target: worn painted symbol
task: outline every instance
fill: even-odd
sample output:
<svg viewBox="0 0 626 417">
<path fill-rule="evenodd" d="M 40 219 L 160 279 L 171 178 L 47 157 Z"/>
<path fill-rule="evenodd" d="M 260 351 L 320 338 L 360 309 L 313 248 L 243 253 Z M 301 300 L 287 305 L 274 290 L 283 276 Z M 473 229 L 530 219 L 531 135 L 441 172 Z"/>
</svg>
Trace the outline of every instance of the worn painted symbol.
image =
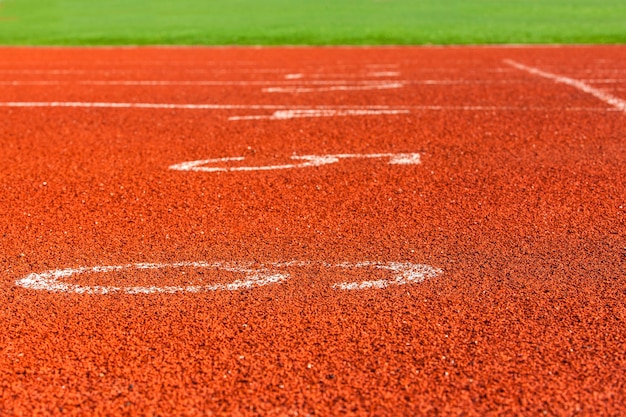
<svg viewBox="0 0 626 417">
<path fill-rule="evenodd" d="M 372 271 L 382 271 L 387 277 L 374 280 L 348 281 L 332 284 L 332 288 L 338 290 L 354 290 L 381 289 L 395 285 L 415 284 L 440 275 L 442 271 L 431 266 L 406 262 L 347 262 L 334 264 L 322 262 L 297 261 L 261 263 L 245 262 L 210 262 L 201 261 L 195 262 L 161 263 L 141 263 L 121 265 L 84 267 L 52 270 L 38 273 L 32 273 L 16 281 L 16 285 L 27 289 L 69 293 L 90 294 L 105 294 L 116 293 L 139 294 L 172 293 L 192 293 L 216 291 L 235 291 L 281 283 L 291 278 L 290 269 L 317 266 L 330 270 L 351 270 L 368 268 Z M 210 269 L 217 273 L 236 274 L 242 277 L 226 283 L 208 283 L 189 285 L 150 286 L 116 285 L 83 285 L 67 281 L 76 281 L 77 276 L 91 274 L 103 274 L 116 272 L 160 270 L 181 268 Z"/>
<path fill-rule="evenodd" d="M 244 161 L 245 157 L 241 156 L 189 161 L 169 166 L 169 170 L 203 172 L 224 172 L 247 171 L 262 171 L 314 167 L 337 163 L 343 159 L 381 159 L 388 158 L 388 164 L 395 165 L 412 165 L 421 163 L 420 153 L 379 153 L 377 154 L 345 154 L 323 155 L 297 155 L 291 156 L 292 163 L 280 164 L 261 166 L 238 166 L 234 165 L 228 166 L 230 164 Z"/>
</svg>

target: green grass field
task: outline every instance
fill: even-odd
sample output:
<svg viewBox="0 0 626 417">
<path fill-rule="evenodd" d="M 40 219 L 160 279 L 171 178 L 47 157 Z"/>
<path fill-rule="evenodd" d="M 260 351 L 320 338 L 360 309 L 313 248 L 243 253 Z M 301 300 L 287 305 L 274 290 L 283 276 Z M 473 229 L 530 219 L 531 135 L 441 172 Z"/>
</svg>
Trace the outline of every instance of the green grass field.
<svg viewBox="0 0 626 417">
<path fill-rule="evenodd" d="M 136 44 L 245 45 L 306 44 L 322 45 L 343 44 L 442 44 L 525 43 L 626 43 L 626 0 L 318 0 L 0 0 L 0 45 L 107 45 Z"/>
</svg>

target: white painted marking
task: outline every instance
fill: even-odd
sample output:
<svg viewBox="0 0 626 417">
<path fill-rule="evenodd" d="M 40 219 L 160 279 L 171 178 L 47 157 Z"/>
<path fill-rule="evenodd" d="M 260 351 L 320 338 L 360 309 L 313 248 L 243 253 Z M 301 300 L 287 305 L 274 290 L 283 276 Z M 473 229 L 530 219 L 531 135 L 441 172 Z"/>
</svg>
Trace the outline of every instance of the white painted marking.
<svg viewBox="0 0 626 417">
<path fill-rule="evenodd" d="M 275 110 L 298 111 L 309 111 L 313 112 L 320 111 L 347 111 L 359 112 L 357 111 L 374 112 L 379 110 L 398 111 L 409 111 L 402 109 L 394 109 L 388 106 L 296 106 L 280 105 L 214 104 L 195 104 L 173 103 L 133 103 L 111 102 L 0 102 L 0 107 L 59 107 L 82 108 L 132 108 L 155 109 L 179 109 L 202 110 Z"/>
<path fill-rule="evenodd" d="M 32 273 L 14 283 L 18 286 L 32 290 L 85 294 L 108 294 L 115 293 L 138 294 L 177 293 L 193 293 L 215 291 L 236 291 L 285 282 L 292 275 L 283 268 L 306 267 L 319 263 L 302 261 L 277 262 L 265 264 L 256 264 L 249 262 L 217 262 L 211 263 L 203 261 L 199 262 L 182 262 L 166 264 L 150 263 L 140 263 L 115 266 L 103 266 L 85 267 L 51 270 L 40 273 Z M 62 280 L 76 275 L 87 274 L 100 274 L 118 271 L 135 270 L 153 270 L 169 268 L 203 268 L 243 274 L 244 278 L 225 284 L 190 285 L 184 286 L 89 286 L 69 283 Z M 384 263 L 367 261 L 352 263 L 347 262 L 336 264 L 321 263 L 327 269 L 344 269 L 371 268 L 389 271 L 392 275 L 391 279 L 354 282 L 343 282 L 332 285 L 333 289 L 348 290 L 381 289 L 393 285 L 403 285 L 420 283 L 426 279 L 435 277 L 441 274 L 442 270 L 430 266 L 405 262 L 390 262 Z"/>
<path fill-rule="evenodd" d="M 303 74 L 298 73 L 295 73 L 291 74 L 287 74 L 285 75 L 285 79 L 299 79 L 303 77 Z"/>
<path fill-rule="evenodd" d="M 277 110 L 271 115 L 232 116 L 228 120 L 257 120 L 261 119 L 280 120 L 311 117 L 354 116 L 387 115 L 408 114 L 411 110 L 399 108 L 395 109 L 388 106 L 366 106 L 362 107 L 356 106 L 352 107 L 346 106 L 317 106 L 307 107 L 276 105 L 240 105 L 218 104 L 174 104 L 152 103 L 122 103 L 100 102 L 0 102 L 0 107 L 19 108 L 59 107 L 76 108 L 109 108 L 122 109 L 126 108 L 149 109 L 171 109 L 194 110 Z"/>
<path fill-rule="evenodd" d="M 0 107 L 54 107 L 87 108 L 132 108 L 155 109 L 181 109 L 204 110 L 231 110 L 254 109 L 263 109 L 270 110 L 284 108 L 287 106 L 273 105 L 238 105 L 216 104 L 185 104 L 147 103 L 133 103 L 111 102 L 0 102 Z"/>
<path fill-rule="evenodd" d="M 591 95 L 599 99 L 621 111 L 626 112 L 626 101 L 618 98 L 601 90 L 595 88 L 581 81 L 551 73 L 533 67 L 527 66 L 507 58 L 504 62 L 520 70 L 522 70 L 534 75 L 540 76 L 544 78 L 550 79 L 558 83 L 566 84 Z"/>
<path fill-rule="evenodd" d="M 299 80 L 283 81 L 279 80 L 271 81 L 234 81 L 200 80 L 191 81 L 179 80 L 2 80 L 0 85 L 11 85 L 15 86 L 26 85 L 78 85 L 101 86 L 192 86 L 281 86 L 291 86 L 295 87 L 312 86 L 343 86 L 347 85 L 362 86 L 400 82 L 396 80 L 381 81 L 363 80 Z M 416 80 L 411 82 L 431 84 L 437 83 L 441 80 Z M 459 83 L 459 81 L 454 81 L 454 83 Z"/>
<path fill-rule="evenodd" d="M 391 70 L 399 68 L 399 64 L 367 64 L 366 67 L 373 70 Z"/>
<path fill-rule="evenodd" d="M 449 85 L 461 84 L 466 85 L 523 82 L 523 80 L 484 80 L 474 79 L 470 80 L 446 79 L 391 80 L 299 80 L 295 78 L 271 81 L 265 80 L 242 81 L 216 80 L 70 80 L 0 80 L 0 85 L 20 86 L 37 85 L 55 86 L 70 85 L 111 86 L 142 86 L 146 87 L 173 86 L 261 86 L 275 87 L 310 88 L 317 87 L 322 88 L 335 86 L 339 88 L 352 87 L 373 87 L 379 85 L 385 86 L 398 84 Z"/>
<path fill-rule="evenodd" d="M 239 162 L 244 160 L 244 157 L 230 157 L 190 161 L 169 166 L 170 170 L 182 171 L 205 172 L 226 172 L 249 171 L 262 171 L 299 168 L 316 167 L 336 163 L 343 159 L 372 159 L 389 158 L 388 164 L 397 165 L 415 165 L 421 163 L 421 158 L 419 153 L 394 154 L 390 153 L 380 153 L 378 154 L 346 154 L 324 155 L 313 155 L 291 156 L 291 159 L 297 161 L 303 161 L 298 163 L 263 166 L 205 166 L 209 164 L 223 164 L 235 161 Z"/>
<path fill-rule="evenodd" d="M 406 263 L 392 262 L 385 264 L 364 262 L 358 265 L 359 267 L 371 266 L 377 269 L 388 270 L 394 272 L 394 279 L 390 280 L 380 280 L 353 282 L 345 282 L 334 284 L 332 288 L 343 290 L 358 290 L 378 288 L 385 288 L 391 285 L 402 285 L 419 283 L 428 278 L 433 278 L 442 273 L 442 270 L 425 265 Z M 356 267 L 357 265 L 346 265 L 346 268 Z"/>
<path fill-rule="evenodd" d="M 368 75 L 374 77 L 397 77 L 401 75 L 402 74 L 398 71 L 378 71 L 374 72 L 371 72 L 366 75 Z"/>
<path fill-rule="evenodd" d="M 409 114 L 411 110 L 440 111 L 511 111 L 598 111 L 602 112 L 619 111 L 619 109 L 594 107 L 580 107 L 562 108 L 511 106 L 457 106 L 425 105 L 394 107 L 384 105 L 356 106 L 339 105 L 335 106 L 313 106 L 234 104 L 195 104 L 173 103 L 134 103 L 112 102 L 67 102 L 58 101 L 54 102 L 0 102 L 0 107 L 13 108 L 101 108 L 124 109 L 130 108 L 145 109 L 213 110 L 276 110 L 273 115 L 251 115 L 230 117 L 229 120 L 257 120 L 261 119 L 280 120 L 302 117 L 358 116 L 371 115 L 382 115 Z"/>
<path fill-rule="evenodd" d="M 37 85 L 46 86 L 51 86 L 66 85 L 71 83 L 60 81 L 53 81 L 33 80 L 26 81 L 0 81 L 0 85 L 7 86 Z"/>
<path fill-rule="evenodd" d="M 0 69 L 0 73 L 6 73 L 29 74 L 50 74 L 59 75 L 78 74 L 82 74 L 90 72 L 85 70 L 64 70 L 60 69 L 50 70 L 28 69 Z"/>
<path fill-rule="evenodd" d="M 270 270 L 264 267 L 253 268 L 251 264 L 243 263 L 231 263 L 182 262 L 170 264 L 132 264 L 117 266 L 103 266 L 72 268 L 48 271 L 41 273 L 33 273 L 17 281 L 15 285 L 34 290 L 46 290 L 52 292 L 67 292 L 93 294 L 105 294 L 119 292 L 131 294 L 173 293 L 180 292 L 201 292 L 223 290 L 234 291 L 278 283 L 287 279 L 289 275 Z M 170 268 L 183 268 L 181 267 L 204 268 L 214 269 L 243 274 L 245 278 L 237 280 L 227 284 L 216 284 L 188 286 L 169 286 L 163 287 L 151 286 L 147 287 L 85 286 L 60 281 L 60 279 L 76 275 L 90 273 L 103 273 L 133 269 L 144 270 Z"/>
<path fill-rule="evenodd" d="M 349 109 L 345 110 L 323 109 L 304 109 L 302 110 L 280 110 L 276 111 L 271 115 L 259 115 L 237 116 L 229 117 L 229 120 L 284 120 L 298 118 L 334 117 L 343 116 L 366 116 L 407 114 L 411 112 L 407 109 Z"/>
<path fill-rule="evenodd" d="M 371 83 L 363 85 L 339 85 L 324 87 L 271 87 L 262 89 L 263 92 L 272 93 L 290 93 L 297 94 L 301 93 L 318 92 L 350 91 L 380 90 L 389 89 L 396 89 L 404 87 L 405 84 L 401 82 L 383 82 L 379 83 Z"/>
</svg>

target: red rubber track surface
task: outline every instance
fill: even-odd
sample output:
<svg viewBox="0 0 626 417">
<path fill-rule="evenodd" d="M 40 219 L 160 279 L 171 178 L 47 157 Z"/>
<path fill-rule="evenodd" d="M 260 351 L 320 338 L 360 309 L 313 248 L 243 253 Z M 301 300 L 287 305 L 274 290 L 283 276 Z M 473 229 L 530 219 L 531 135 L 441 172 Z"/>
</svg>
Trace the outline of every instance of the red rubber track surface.
<svg viewBox="0 0 626 417">
<path fill-rule="evenodd" d="M 506 59 L 553 74 L 579 80 L 623 101 L 626 96 L 626 47 L 433 48 L 252 48 L 0 49 L 0 247 L 0 415 L 458 415 L 625 415 L 626 407 L 626 114 L 615 106 L 576 87 L 515 68 Z M 79 267 L 202 261 L 263 265 L 293 261 L 310 263 L 291 267 L 289 280 L 244 290 L 139 294 L 120 292 L 105 294 L 26 288 L 15 283 L 31 274 Z M 185 161 L 244 156 L 248 165 L 261 166 L 289 162 L 292 155 L 374 154 L 420 153 L 420 165 L 392 165 L 383 160 L 345 160 L 317 167 L 247 172 L 193 172 L 167 169 Z M 420 283 L 356 290 L 340 290 L 333 283 L 384 277 L 384 271 L 354 265 L 364 262 L 427 264 L 443 272 Z M 130 268 L 116 273 L 84 273 L 63 279 L 78 285 L 177 286 L 185 279 L 180 269 L 145 271 Z M 397 114 L 333 115 L 272 120 L 273 108 L 251 108 L 247 105 L 343 109 L 382 106 L 403 111 Z M 7 102 L 73 102 L 243 105 L 216 109 L 16 107 Z M 233 282 L 237 273 L 209 271 L 204 279 L 213 283 Z M 267 92 L 274 86 L 309 88 L 305 91 Z M 371 87 L 401 81 L 401 87 Z M 348 262 L 352 268 L 324 267 Z M 186 271 L 200 280 L 198 267 Z M 161 86 L 136 82 L 169 81 Z M 230 118 L 264 116 L 246 121 Z"/>
</svg>

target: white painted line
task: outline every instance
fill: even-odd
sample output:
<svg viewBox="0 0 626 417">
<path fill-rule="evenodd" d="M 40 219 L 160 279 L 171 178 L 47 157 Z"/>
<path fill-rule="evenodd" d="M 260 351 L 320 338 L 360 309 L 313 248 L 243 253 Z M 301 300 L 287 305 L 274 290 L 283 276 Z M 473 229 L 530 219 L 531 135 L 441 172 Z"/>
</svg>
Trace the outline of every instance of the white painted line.
<svg viewBox="0 0 626 417">
<path fill-rule="evenodd" d="M 361 77 L 372 77 L 376 78 L 389 77 L 398 77 L 402 74 L 399 71 L 385 70 L 380 69 L 367 72 L 341 73 L 299 73 L 285 74 L 285 79 L 317 78 L 342 77 L 356 78 Z"/>
<path fill-rule="evenodd" d="M 320 92 L 349 91 L 383 90 L 386 89 L 396 89 L 404 87 L 406 85 L 401 82 L 387 82 L 383 83 L 374 83 L 363 85 L 340 85 L 324 87 L 271 87 L 262 89 L 263 92 L 272 93 L 290 93 L 297 94 L 301 93 Z"/>
<path fill-rule="evenodd" d="M 0 85 L 7 86 L 50 86 L 69 85 L 74 83 L 68 82 L 53 80 L 54 81 L 34 80 L 29 80 L 25 81 L 0 81 Z"/>
<path fill-rule="evenodd" d="M 201 104 L 167 103 L 134 103 L 112 102 L 62 102 L 0 102 L 0 107 L 14 107 L 18 108 L 41 107 L 97 108 L 131 108 L 154 109 L 179 109 L 202 110 L 274 110 L 297 111 L 309 111 L 313 112 L 320 111 L 348 111 L 370 111 L 374 112 L 379 110 L 398 111 L 409 111 L 407 110 L 397 110 L 385 105 L 379 106 L 305 106 L 279 105 L 227 104 Z"/>
<path fill-rule="evenodd" d="M 295 87 L 312 86 L 367 86 L 383 84 L 395 83 L 400 81 L 394 80 L 383 81 L 377 80 L 358 80 L 354 81 L 346 80 L 307 80 L 287 81 L 283 80 L 267 81 L 241 81 L 197 80 L 193 81 L 187 80 L 0 80 L 0 85 L 10 85 L 14 86 L 29 85 L 78 85 L 101 86 L 245 86 L 291 86 Z M 463 81 L 439 80 L 415 80 L 414 83 L 435 84 L 442 82 L 446 84 L 451 83 L 463 83 Z"/>
<path fill-rule="evenodd" d="M 32 85 L 51 86 L 76 85 L 101 86 L 140 86 L 144 87 L 179 86 L 258 86 L 271 88 L 275 87 L 310 88 L 317 87 L 321 88 L 326 87 L 330 88 L 334 86 L 339 88 L 352 87 L 371 87 L 401 84 L 406 85 L 410 84 L 421 85 L 467 85 L 513 83 L 525 82 L 522 80 L 485 80 L 473 79 L 469 80 L 455 79 L 427 79 L 405 80 L 300 80 L 292 78 L 287 80 L 261 81 L 213 80 L 0 80 L 0 85 L 13 86 L 28 86 Z"/>
<path fill-rule="evenodd" d="M 324 155 L 313 155 L 291 156 L 291 159 L 297 161 L 303 161 L 298 163 L 263 166 L 223 166 L 231 162 L 242 162 L 246 157 L 230 157 L 190 161 L 169 166 L 169 170 L 200 172 L 211 172 L 264 171 L 312 167 L 316 167 L 336 163 L 343 159 L 374 159 L 389 158 L 388 164 L 393 165 L 415 165 L 421 163 L 421 155 L 418 153 L 402 153 L 398 154 L 388 153 L 381 153 L 377 154 L 346 154 Z M 214 166 L 206 166 L 212 164 Z"/>
<path fill-rule="evenodd" d="M 402 74 L 398 71 L 378 71 L 374 72 L 371 72 L 366 75 L 368 75 L 374 77 L 398 77 Z"/>
<path fill-rule="evenodd" d="M 124 293 L 128 294 L 193 293 L 217 291 L 235 291 L 281 283 L 289 279 L 292 275 L 284 268 L 301 268 L 319 264 L 328 269 L 349 269 L 368 268 L 389 271 L 392 278 L 367 281 L 343 282 L 332 285 L 333 289 L 348 290 L 381 289 L 393 285 L 417 284 L 428 278 L 433 278 L 441 274 L 442 270 L 426 265 L 403 262 L 364 262 L 331 264 L 325 263 L 300 261 L 278 262 L 263 264 L 248 262 L 201 262 L 159 263 L 140 263 L 115 266 L 100 266 L 60 269 L 31 274 L 14 282 L 18 286 L 32 290 L 67 293 L 90 294 L 99 294 Z M 225 284 L 213 284 L 174 286 L 91 286 L 69 283 L 64 280 L 77 275 L 92 274 L 101 274 L 119 271 L 168 269 L 186 268 L 203 268 L 241 274 L 245 277 Z"/>
<path fill-rule="evenodd" d="M 87 73 L 92 71 L 80 70 L 68 70 L 58 69 L 50 70 L 28 69 L 0 69 L 0 73 L 5 73 L 28 74 L 48 74 L 61 75 L 78 74 L 82 74 Z"/>
<path fill-rule="evenodd" d="M 0 102 L 0 107 L 54 107 L 85 108 L 131 108 L 154 109 L 182 109 L 205 110 L 223 110 L 264 109 L 269 110 L 286 108 L 286 106 L 278 105 L 237 105 L 215 104 L 176 104 L 154 103 L 133 103 L 111 102 Z"/>
<path fill-rule="evenodd" d="M 305 109 L 301 110 L 280 110 L 276 111 L 271 115 L 258 115 L 236 116 L 229 117 L 229 120 L 284 120 L 298 118 L 336 117 L 337 116 L 369 116 L 388 115 L 409 114 L 411 110 L 405 109 L 349 109 L 345 110 L 323 109 Z"/>
<path fill-rule="evenodd" d="M 0 108 L 72 108 L 153 109 L 208 110 L 275 110 L 272 115 L 250 115 L 229 117 L 229 120 L 282 120 L 303 117 L 361 116 L 376 115 L 388 115 L 407 114 L 413 111 L 559 111 L 595 111 L 602 112 L 619 111 L 619 109 L 600 107 L 580 107 L 560 108 L 538 107 L 506 106 L 421 105 L 411 106 L 393 107 L 385 105 L 355 106 L 344 105 L 330 106 L 326 105 L 312 106 L 285 105 L 225 104 L 148 103 L 98 102 L 70 102 L 57 101 L 53 102 L 0 102 Z"/>
<path fill-rule="evenodd" d="M 621 111 L 626 112 L 626 101 L 618 98 L 601 90 L 595 88 L 581 81 L 551 73 L 533 67 L 527 66 L 507 58 L 504 62 L 520 70 L 522 70 L 534 75 L 540 76 L 544 78 L 550 79 L 558 83 L 566 84 L 591 95 L 599 99 Z"/>
<path fill-rule="evenodd" d="M 400 65 L 395 63 L 389 64 L 378 64 L 372 63 L 374 64 L 366 64 L 365 66 L 368 68 L 372 70 L 380 70 L 378 71 L 387 70 L 393 70 L 397 69 L 401 66 Z"/>
</svg>

